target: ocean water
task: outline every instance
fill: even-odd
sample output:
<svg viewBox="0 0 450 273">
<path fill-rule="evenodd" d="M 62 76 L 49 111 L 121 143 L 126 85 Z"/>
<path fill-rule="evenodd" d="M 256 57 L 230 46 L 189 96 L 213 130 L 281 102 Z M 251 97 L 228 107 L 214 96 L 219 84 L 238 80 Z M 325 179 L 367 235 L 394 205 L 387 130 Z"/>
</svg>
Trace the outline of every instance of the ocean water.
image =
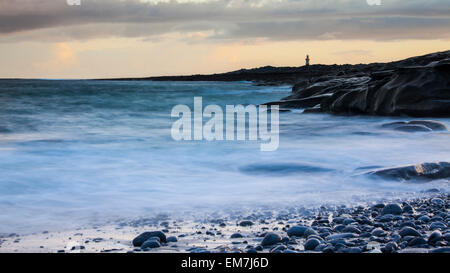
<svg viewBox="0 0 450 273">
<path fill-rule="evenodd" d="M 447 183 L 441 181 L 425 184 L 410 184 L 369 179 L 360 174 L 369 169 L 417 163 L 450 160 L 449 132 L 405 133 L 380 128 L 383 123 L 411 119 L 404 117 L 333 116 L 325 114 L 301 114 L 301 110 L 280 114 L 280 148 L 273 152 L 260 152 L 260 142 L 242 141 L 216 141 L 176 142 L 171 137 L 170 129 L 175 119 L 169 117 L 173 106 L 180 104 L 193 105 L 194 96 L 202 96 L 204 105 L 257 104 L 281 99 L 290 93 L 290 86 L 260 87 L 247 82 L 231 83 L 203 82 L 148 82 L 17 80 L 1 80 L 0 85 L 0 232 L 29 232 L 70 228 L 117 219 L 129 219 L 165 213 L 179 216 L 189 212 L 212 212 L 226 208 L 241 209 L 264 207 L 313 206 L 325 203 L 356 203 L 419 193 L 432 187 L 445 188 Z M 450 119 L 437 119 L 449 125 Z"/>
</svg>

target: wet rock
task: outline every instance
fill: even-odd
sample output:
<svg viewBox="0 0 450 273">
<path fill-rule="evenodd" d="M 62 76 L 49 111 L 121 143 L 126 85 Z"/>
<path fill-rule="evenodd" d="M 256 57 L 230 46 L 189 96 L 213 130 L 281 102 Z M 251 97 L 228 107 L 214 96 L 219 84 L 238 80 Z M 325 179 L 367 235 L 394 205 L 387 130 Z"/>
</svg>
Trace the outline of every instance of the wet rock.
<svg viewBox="0 0 450 273">
<path fill-rule="evenodd" d="M 166 238 L 167 242 L 178 242 L 178 240 L 175 236 L 171 236 Z"/>
<path fill-rule="evenodd" d="M 384 124 L 382 126 L 383 128 L 387 128 L 400 131 L 409 132 L 416 132 L 439 131 L 446 131 L 448 130 L 447 126 L 443 123 L 437 121 L 427 120 L 414 120 L 416 121 L 404 122 L 396 122 Z"/>
<path fill-rule="evenodd" d="M 400 205 L 395 203 L 393 203 L 386 205 L 382 210 L 382 215 L 390 214 L 393 215 L 399 215 L 403 213 L 403 210 Z"/>
<path fill-rule="evenodd" d="M 157 248 L 161 247 L 160 241 L 157 238 L 159 237 L 152 237 L 144 242 L 141 246 L 142 249 L 153 248 Z"/>
<path fill-rule="evenodd" d="M 304 245 L 305 250 L 314 250 L 316 247 L 320 245 L 320 241 L 319 240 L 315 238 L 310 238 L 312 239 L 308 239 Z"/>
<path fill-rule="evenodd" d="M 232 239 L 243 238 L 244 236 L 242 234 L 238 233 L 234 233 L 229 237 Z"/>
<path fill-rule="evenodd" d="M 426 223 L 430 221 L 430 218 L 428 216 L 424 215 L 420 217 L 419 216 L 418 220 L 423 222 Z"/>
<path fill-rule="evenodd" d="M 394 215 L 390 214 L 387 214 L 380 217 L 378 217 L 375 219 L 379 221 L 380 222 L 384 222 L 382 223 L 389 222 L 390 222 L 394 220 Z"/>
<path fill-rule="evenodd" d="M 379 237 L 383 237 L 387 236 L 387 232 L 380 228 L 375 228 L 377 229 L 374 229 L 371 233 L 372 236 Z"/>
<path fill-rule="evenodd" d="M 289 228 L 287 232 L 287 235 L 290 237 L 294 236 L 299 237 L 303 237 L 305 231 L 309 229 L 309 227 L 303 226 L 294 226 L 290 228 Z"/>
<path fill-rule="evenodd" d="M 288 248 L 284 245 L 280 245 L 278 246 L 277 246 L 271 249 L 270 252 L 273 253 L 280 253 L 287 249 Z"/>
<path fill-rule="evenodd" d="M 442 206 L 446 203 L 440 198 L 433 198 L 432 200 L 431 198 L 431 203 L 436 206 Z"/>
<path fill-rule="evenodd" d="M 255 224 L 251 221 L 247 220 L 245 221 L 241 221 L 239 224 L 239 226 L 246 227 L 254 225 Z"/>
<path fill-rule="evenodd" d="M 382 252 L 387 253 L 395 253 L 399 248 L 397 244 L 398 243 L 392 242 L 390 242 L 386 244 L 384 248 L 382 248 Z"/>
<path fill-rule="evenodd" d="M 421 236 L 421 235 L 416 229 L 407 226 L 407 227 L 402 228 L 399 232 L 399 235 L 403 237 L 410 236 Z"/>
<path fill-rule="evenodd" d="M 411 205 L 407 204 L 403 206 L 403 213 L 410 214 L 416 213 L 415 212 L 415 211 L 413 207 Z"/>
<path fill-rule="evenodd" d="M 165 243 L 167 242 L 166 237 L 164 233 L 160 231 L 154 231 L 150 232 L 145 232 L 141 234 L 135 238 L 134 239 L 132 243 L 133 243 L 133 246 L 140 247 L 138 246 L 142 246 L 142 244 L 150 238 L 153 237 L 157 237 L 159 238 L 161 242 Z"/>
<path fill-rule="evenodd" d="M 353 233 L 360 234 L 361 232 L 357 227 L 353 226 L 349 226 L 345 227 L 342 231 L 342 232 L 347 233 Z"/>
<path fill-rule="evenodd" d="M 268 232 L 265 236 L 261 243 L 262 246 L 268 246 L 276 244 L 281 242 L 282 240 L 281 236 L 277 234 L 272 232 Z"/>
<path fill-rule="evenodd" d="M 318 235 L 318 234 L 314 229 L 310 228 L 309 228 L 304 232 L 303 236 L 307 238 L 312 235 Z"/>
<path fill-rule="evenodd" d="M 437 163 L 425 163 L 414 165 L 392 168 L 383 169 L 367 173 L 368 176 L 381 178 L 390 180 L 403 181 L 421 181 L 425 182 L 440 179 L 446 179 L 450 178 L 450 162 L 439 162 Z"/>
<path fill-rule="evenodd" d="M 438 241 L 443 240 L 442 234 L 439 230 L 435 230 L 437 231 L 432 232 L 429 237 L 428 240 L 428 244 L 433 245 L 437 243 Z"/>
<path fill-rule="evenodd" d="M 408 246 L 423 246 L 427 245 L 427 241 L 421 237 L 418 237 L 414 238 L 408 242 Z"/>
<path fill-rule="evenodd" d="M 430 229 L 433 230 L 438 230 L 436 229 L 442 230 L 446 229 L 447 226 L 444 223 L 440 222 L 434 222 L 430 224 Z"/>
</svg>

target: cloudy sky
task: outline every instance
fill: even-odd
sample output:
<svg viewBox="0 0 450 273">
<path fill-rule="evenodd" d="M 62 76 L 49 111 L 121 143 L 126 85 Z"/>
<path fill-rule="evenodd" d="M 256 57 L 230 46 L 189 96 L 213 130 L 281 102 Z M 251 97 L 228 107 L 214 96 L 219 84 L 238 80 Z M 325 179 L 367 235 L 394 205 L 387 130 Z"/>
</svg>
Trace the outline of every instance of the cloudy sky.
<svg viewBox="0 0 450 273">
<path fill-rule="evenodd" d="M 224 72 L 241 68 L 248 68 L 267 65 L 282 66 L 302 66 L 306 54 L 310 54 L 313 63 L 335 64 L 390 61 L 412 56 L 450 49 L 450 9 L 449 0 L 380 0 L 382 5 L 369 5 L 377 0 L 151 0 L 80 0 L 81 5 L 68 5 L 78 0 L 0 0 L 0 78 L 16 77 L 27 78 L 80 78 L 123 77 Z"/>
</svg>

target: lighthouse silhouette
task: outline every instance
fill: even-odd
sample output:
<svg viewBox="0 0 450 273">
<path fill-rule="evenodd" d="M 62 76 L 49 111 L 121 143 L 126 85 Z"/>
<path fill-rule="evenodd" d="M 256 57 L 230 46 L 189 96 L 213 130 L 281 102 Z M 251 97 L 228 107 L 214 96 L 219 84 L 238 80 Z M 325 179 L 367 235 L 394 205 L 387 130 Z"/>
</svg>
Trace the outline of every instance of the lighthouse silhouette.
<svg viewBox="0 0 450 273">
<path fill-rule="evenodd" d="M 306 66 L 309 66 L 310 64 L 310 59 L 309 55 L 306 55 L 306 60 L 305 58 L 306 64 Z"/>
</svg>

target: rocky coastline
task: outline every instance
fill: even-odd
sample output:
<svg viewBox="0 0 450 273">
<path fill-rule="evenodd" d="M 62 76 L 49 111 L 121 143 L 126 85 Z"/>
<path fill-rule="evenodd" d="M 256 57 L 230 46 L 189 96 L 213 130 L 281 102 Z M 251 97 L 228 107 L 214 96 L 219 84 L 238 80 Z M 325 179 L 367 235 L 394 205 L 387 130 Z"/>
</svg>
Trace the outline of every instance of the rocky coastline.
<svg viewBox="0 0 450 273">
<path fill-rule="evenodd" d="M 344 205 L 325 205 L 314 208 L 306 208 L 302 207 L 276 211 L 259 211 L 246 215 L 236 215 L 232 217 L 211 217 L 191 221 L 174 219 L 164 216 L 119 223 L 111 226 L 97 227 L 64 232 L 47 232 L 23 236 L 16 234 L 2 235 L 0 239 L 0 252 L 43 252 L 66 253 L 94 252 L 113 253 L 446 253 L 450 253 L 449 204 L 450 195 L 437 189 L 430 189 L 423 197 L 370 203 L 363 205 L 348 206 Z"/>
</svg>

